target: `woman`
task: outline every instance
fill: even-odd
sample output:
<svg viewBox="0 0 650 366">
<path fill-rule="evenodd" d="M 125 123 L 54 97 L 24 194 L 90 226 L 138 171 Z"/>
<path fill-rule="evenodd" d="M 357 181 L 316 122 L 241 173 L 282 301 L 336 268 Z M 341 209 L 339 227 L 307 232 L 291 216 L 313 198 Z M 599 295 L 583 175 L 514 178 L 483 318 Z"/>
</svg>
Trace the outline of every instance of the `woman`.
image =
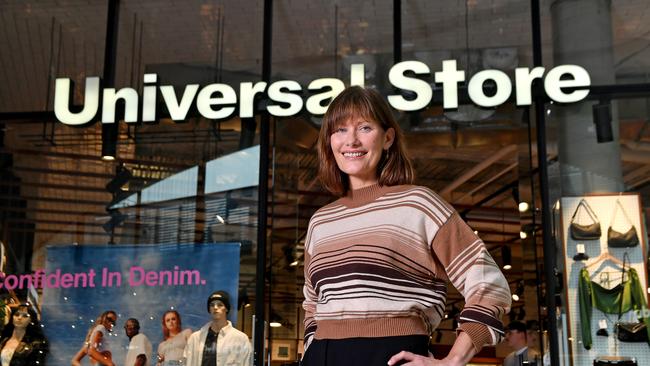
<svg viewBox="0 0 650 366">
<path fill-rule="evenodd" d="M 0 357 L 2 366 L 24 366 L 45 365 L 45 359 L 48 352 L 48 344 L 43 333 L 36 314 L 29 304 L 21 304 L 12 310 L 11 322 L 4 327 L 0 341 Z"/>
<path fill-rule="evenodd" d="M 508 312 L 511 302 L 508 284 L 482 242 L 447 202 L 426 187 L 413 186 L 414 172 L 405 150 L 403 135 L 384 99 L 376 91 L 350 86 L 331 103 L 323 120 L 318 142 L 319 176 L 326 189 L 340 198 L 318 210 L 310 220 L 305 245 L 305 353 L 303 365 L 464 365 L 485 345 L 499 343 L 503 334 L 501 316 Z M 456 341 L 449 354 L 438 361 L 428 354 L 429 337 L 444 317 L 447 279 L 451 282 L 465 298 L 466 305 L 460 315 Z"/>
<path fill-rule="evenodd" d="M 90 357 L 92 364 L 98 364 L 104 366 L 116 366 L 113 362 L 110 344 L 110 333 L 115 325 L 117 319 L 117 315 L 112 309 L 104 312 L 95 320 L 94 324 L 89 330 L 86 337 L 84 345 L 82 347 L 73 358 L 71 362 L 71 366 L 80 366 L 83 358 L 87 355 Z"/>
<path fill-rule="evenodd" d="M 188 339 L 193 332 L 189 329 L 181 330 L 182 326 L 180 314 L 174 310 L 169 310 L 163 314 L 162 320 L 163 340 L 158 347 L 158 361 L 157 365 L 162 366 L 168 366 L 183 365 L 183 353 Z"/>
</svg>

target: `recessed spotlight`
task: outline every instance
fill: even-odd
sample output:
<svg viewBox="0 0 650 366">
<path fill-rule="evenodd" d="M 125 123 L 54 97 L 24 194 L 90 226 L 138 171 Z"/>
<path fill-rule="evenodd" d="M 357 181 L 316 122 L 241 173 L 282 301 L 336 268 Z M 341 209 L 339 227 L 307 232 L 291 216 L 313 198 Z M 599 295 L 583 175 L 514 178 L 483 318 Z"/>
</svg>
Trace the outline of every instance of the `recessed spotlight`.
<svg viewBox="0 0 650 366">
<path fill-rule="evenodd" d="M 518 204 L 518 208 L 519 212 L 523 213 L 524 212 L 529 211 L 527 210 L 531 207 L 530 206 L 527 202 L 523 201 Z"/>
</svg>

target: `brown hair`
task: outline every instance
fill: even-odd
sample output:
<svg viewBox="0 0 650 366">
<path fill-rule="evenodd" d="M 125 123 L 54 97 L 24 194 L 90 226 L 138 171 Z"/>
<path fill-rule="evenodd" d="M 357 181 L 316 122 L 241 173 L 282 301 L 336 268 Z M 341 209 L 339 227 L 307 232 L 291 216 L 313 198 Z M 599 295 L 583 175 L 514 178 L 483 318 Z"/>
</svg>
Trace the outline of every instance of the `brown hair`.
<svg viewBox="0 0 650 366">
<path fill-rule="evenodd" d="M 170 336 L 170 332 L 167 328 L 165 324 L 165 319 L 166 315 L 172 313 L 176 316 L 177 320 L 177 329 L 176 329 L 179 333 L 182 328 L 181 319 L 181 318 L 179 313 L 175 310 L 167 310 L 163 315 L 161 320 L 162 326 L 163 336 L 164 340 L 167 340 Z"/>
<path fill-rule="evenodd" d="M 115 315 L 115 317 L 117 317 L 117 313 L 115 311 L 111 310 L 107 310 L 102 313 L 95 319 L 94 323 L 89 329 L 86 336 L 86 344 L 88 345 L 90 341 L 90 337 L 94 329 L 99 325 L 103 325 L 107 317 L 111 314 Z"/>
<path fill-rule="evenodd" d="M 324 116 L 317 145 L 320 164 L 318 174 L 321 181 L 325 188 L 333 194 L 341 196 L 347 194 L 349 187 L 348 175 L 339 169 L 331 148 L 330 137 L 337 127 L 352 118 L 359 117 L 378 123 L 385 132 L 392 127 L 395 132 L 394 140 L 391 146 L 383 155 L 377 169 L 378 183 L 382 186 L 389 186 L 412 183 L 414 179 L 414 170 L 406 152 L 403 133 L 396 121 L 387 103 L 377 91 L 356 86 L 346 88 L 333 100 Z"/>
</svg>

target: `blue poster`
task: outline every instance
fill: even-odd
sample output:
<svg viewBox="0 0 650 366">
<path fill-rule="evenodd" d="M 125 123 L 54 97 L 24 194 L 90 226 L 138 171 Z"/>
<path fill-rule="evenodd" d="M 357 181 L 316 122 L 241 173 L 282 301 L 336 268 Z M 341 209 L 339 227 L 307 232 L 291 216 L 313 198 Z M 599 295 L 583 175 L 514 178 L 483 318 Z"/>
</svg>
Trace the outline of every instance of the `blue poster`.
<svg viewBox="0 0 650 366">
<path fill-rule="evenodd" d="M 237 317 L 237 303 L 239 272 L 240 243 L 216 243 L 208 244 L 81 246 L 48 247 L 46 269 L 37 272 L 35 278 L 42 282 L 36 285 L 43 288 L 42 315 L 43 328 L 50 343 L 50 355 L 46 364 L 56 366 L 69 366 L 72 358 L 83 345 L 89 330 L 98 316 L 104 311 L 113 310 L 118 314 L 117 322 L 112 331 L 110 339 L 113 362 L 118 366 L 124 365 L 128 340 L 123 326 L 128 318 L 136 318 L 140 322 L 141 330 L 151 341 L 154 354 L 148 364 L 155 365 L 157 345 L 163 340 L 161 317 L 165 311 L 172 309 L 181 314 L 182 328 L 196 331 L 210 320 L 206 300 L 214 290 L 226 290 L 230 295 L 231 308 L 228 318 L 235 324 Z M 84 364 L 90 362 L 86 356 Z"/>
</svg>

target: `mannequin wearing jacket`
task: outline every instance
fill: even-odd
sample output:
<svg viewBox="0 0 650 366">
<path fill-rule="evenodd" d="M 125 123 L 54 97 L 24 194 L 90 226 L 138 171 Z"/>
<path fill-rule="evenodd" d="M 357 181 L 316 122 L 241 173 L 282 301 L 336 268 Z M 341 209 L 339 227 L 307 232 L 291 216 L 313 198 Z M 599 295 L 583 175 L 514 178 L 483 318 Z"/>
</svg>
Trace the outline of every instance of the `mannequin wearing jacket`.
<svg viewBox="0 0 650 366">
<path fill-rule="evenodd" d="M 0 358 L 2 366 L 22 366 L 45 365 L 45 360 L 48 350 L 48 345 L 37 318 L 37 314 L 31 308 L 28 304 L 22 304 L 13 309 L 11 317 L 12 321 L 4 328 L 0 342 Z"/>
<path fill-rule="evenodd" d="M 217 291 L 210 295 L 207 301 L 208 311 L 212 315 L 212 320 L 190 336 L 184 351 L 187 366 L 221 366 L 225 365 L 246 366 L 251 365 L 252 355 L 252 348 L 247 335 L 233 327 L 231 322 L 227 320 L 227 314 L 230 310 L 229 295 L 223 291 Z"/>
</svg>

